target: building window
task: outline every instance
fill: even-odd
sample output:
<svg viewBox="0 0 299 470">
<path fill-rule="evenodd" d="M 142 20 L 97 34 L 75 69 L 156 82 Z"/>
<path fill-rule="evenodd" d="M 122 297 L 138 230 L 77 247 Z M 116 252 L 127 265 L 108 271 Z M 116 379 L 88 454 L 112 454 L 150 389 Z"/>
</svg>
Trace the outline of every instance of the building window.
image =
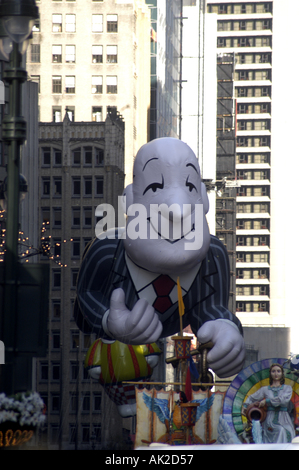
<svg viewBox="0 0 299 470">
<path fill-rule="evenodd" d="M 80 256 L 80 238 L 74 238 L 72 242 L 72 258 L 79 258 Z"/>
<path fill-rule="evenodd" d="M 54 250 L 54 258 L 57 259 L 61 257 L 61 239 L 59 238 L 53 238 Z"/>
<path fill-rule="evenodd" d="M 81 214 L 80 207 L 73 207 L 72 210 L 72 227 L 75 228 L 80 228 L 81 222 Z"/>
<path fill-rule="evenodd" d="M 53 149 L 54 159 L 54 165 L 56 166 L 60 166 L 62 163 L 62 154 L 61 150 L 55 148 Z"/>
<path fill-rule="evenodd" d="M 55 32 L 62 32 L 62 15 L 60 14 L 53 14 L 52 17 L 52 31 Z"/>
<path fill-rule="evenodd" d="M 90 425 L 88 424 L 82 424 L 82 442 L 85 443 L 90 443 Z"/>
<path fill-rule="evenodd" d="M 53 269 L 52 274 L 53 289 L 54 288 L 60 288 L 61 284 L 61 270 L 59 269 Z"/>
<path fill-rule="evenodd" d="M 62 193 L 62 178 L 60 177 L 54 177 L 53 182 L 53 197 L 61 197 Z"/>
<path fill-rule="evenodd" d="M 48 363 L 46 362 L 41 362 L 40 365 L 40 380 L 43 381 L 47 381 L 48 379 L 48 369 L 49 371 Z"/>
<path fill-rule="evenodd" d="M 92 94 L 101 94 L 103 91 L 103 77 L 101 76 L 92 76 L 92 89 L 91 87 Z"/>
<path fill-rule="evenodd" d="M 42 153 L 42 166 L 50 166 L 51 162 L 51 148 L 49 147 L 42 147 L 41 151 Z"/>
<path fill-rule="evenodd" d="M 102 120 L 102 107 L 92 107 L 92 121 L 95 122 L 101 122 Z"/>
<path fill-rule="evenodd" d="M 56 392 L 52 392 L 54 393 L 51 393 L 51 412 L 54 413 L 59 413 L 60 409 L 60 393 Z"/>
<path fill-rule="evenodd" d="M 60 332 L 58 331 L 52 331 L 52 349 L 60 349 Z"/>
<path fill-rule="evenodd" d="M 108 14 L 107 17 L 107 32 L 111 32 L 115 33 L 118 32 L 118 16 L 114 14 Z"/>
<path fill-rule="evenodd" d="M 69 427 L 69 443 L 74 444 L 76 441 L 77 429 L 77 425 L 75 424 L 70 424 Z"/>
<path fill-rule="evenodd" d="M 43 207 L 41 210 L 42 219 L 42 223 L 49 224 L 50 222 L 50 208 L 48 207 Z"/>
<path fill-rule="evenodd" d="M 58 362 L 54 362 L 50 365 L 52 366 L 52 380 L 59 380 L 60 378 L 60 363 Z"/>
<path fill-rule="evenodd" d="M 72 180 L 72 187 L 73 185 L 72 192 L 72 196 L 75 197 L 80 197 L 81 193 L 81 178 L 79 177 L 73 177 Z"/>
<path fill-rule="evenodd" d="M 77 380 L 79 372 L 79 366 L 78 362 L 71 362 L 70 365 L 70 377 L 72 381 L 73 381 Z"/>
<path fill-rule="evenodd" d="M 92 62 L 95 63 L 102 63 L 103 61 L 103 46 L 101 45 L 93 45 L 92 48 Z"/>
<path fill-rule="evenodd" d="M 75 268 L 77 269 L 72 269 L 71 274 L 71 288 L 74 289 L 76 288 L 77 280 L 79 269 Z"/>
<path fill-rule="evenodd" d="M 55 320 L 59 320 L 61 315 L 61 305 L 60 300 L 52 300 L 52 319 Z"/>
<path fill-rule="evenodd" d="M 93 395 L 93 411 L 97 412 L 101 412 L 101 400 L 102 396 L 101 392 L 94 392 Z"/>
<path fill-rule="evenodd" d="M 66 51 L 65 49 L 66 54 L 65 57 L 65 61 L 68 63 L 75 63 L 75 45 L 66 45 Z"/>
<path fill-rule="evenodd" d="M 68 32 L 72 33 L 76 31 L 76 15 L 74 14 L 66 14 L 66 21 L 65 28 L 66 32 Z"/>
<path fill-rule="evenodd" d="M 31 47 L 31 62 L 34 63 L 40 63 L 40 44 L 32 44 Z"/>
<path fill-rule="evenodd" d="M 103 31 L 103 15 L 99 14 L 93 14 L 92 17 L 92 32 L 95 33 L 102 33 Z"/>
<path fill-rule="evenodd" d="M 103 197 L 104 191 L 104 177 L 102 176 L 98 176 L 100 177 L 96 177 L 96 196 L 101 197 Z"/>
<path fill-rule="evenodd" d="M 61 106 L 53 106 L 52 108 L 52 112 L 53 122 L 61 122 Z"/>
<path fill-rule="evenodd" d="M 62 77 L 60 76 L 52 76 L 52 93 L 62 93 Z"/>
<path fill-rule="evenodd" d="M 66 76 L 65 79 L 65 92 L 69 94 L 71 94 L 75 93 L 75 76 Z"/>
<path fill-rule="evenodd" d="M 83 212 L 83 218 L 84 216 L 83 223 L 85 228 L 91 228 L 92 224 L 92 208 L 90 207 L 84 207 Z"/>
<path fill-rule="evenodd" d="M 61 228 L 62 221 L 61 208 L 53 208 L 53 227 L 56 228 Z"/>
<path fill-rule="evenodd" d="M 89 412 L 90 410 L 90 392 L 85 392 L 84 396 L 83 394 L 82 411 L 85 412 Z"/>
<path fill-rule="evenodd" d="M 91 166 L 92 164 L 92 147 L 88 146 L 89 147 L 84 147 L 84 165 L 87 166 Z"/>
<path fill-rule="evenodd" d="M 73 106 L 67 106 L 66 108 L 66 112 L 68 116 L 69 120 L 73 122 L 75 119 L 75 107 Z"/>
<path fill-rule="evenodd" d="M 80 147 L 75 149 L 72 152 L 72 164 L 75 165 L 80 165 L 81 163 L 81 149 Z"/>
<path fill-rule="evenodd" d="M 92 195 L 92 177 L 86 176 L 88 177 L 84 177 L 84 196 L 89 197 L 93 196 Z"/>
<path fill-rule="evenodd" d="M 107 63 L 117 63 L 117 46 L 109 46 L 109 44 L 106 48 L 107 56 Z"/>
<path fill-rule="evenodd" d="M 80 336 L 79 335 L 79 331 L 75 330 L 77 331 L 71 331 L 71 349 L 75 349 L 79 348 L 79 340 Z"/>
<path fill-rule="evenodd" d="M 106 79 L 107 90 L 107 94 L 116 94 L 117 92 L 117 76 L 107 76 Z"/>
<path fill-rule="evenodd" d="M 95 148 L 95 162 L 96 166 L 103 166 L 104 164 L 104 150 L 100 148 Z"/>
<path fill-rule="evenodd" d="M 45 197 L 49 197 L 50 195 L 50 178 L 48 177 L 43 177 L 42 180 L 42 196 Z"/>
<path fill-rule="evenodd" d="M 62 46 L 60 45 L 52 45 L 52 62 L 55 63 L 61 63 L 62 61 Z"/>
</svg>

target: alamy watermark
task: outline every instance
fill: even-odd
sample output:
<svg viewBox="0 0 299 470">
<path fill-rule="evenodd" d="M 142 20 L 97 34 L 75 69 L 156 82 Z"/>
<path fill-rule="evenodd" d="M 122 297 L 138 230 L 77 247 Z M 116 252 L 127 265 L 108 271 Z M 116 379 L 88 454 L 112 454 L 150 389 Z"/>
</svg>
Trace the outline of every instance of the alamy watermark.
<svg viewBox="0 0 299 470">
<path fill-rule="evenodd" d="M 4 341 L 0 341 L 0 365 L 3 364 L 5 364 L 5 346 L 3 342 Z"/>
<path fill-rule="evenodd" d="M 126 230 L 122 238 L 128 238 L 132 240 L 141 239 L 164 239 L 171 243 L 175 243 L 180 240 L 184 239 L 184 248 L 187 250 L 197 250 L 201 248 L 203 243 L 203 227 L 204 213 L 202 204 L 184 204 L 181 206 L 175 203 L 169 206 L 166 204 L 150 204 L 148 208 L 142 204 L 133 204 L 128 207 L 126 214 L 128 218 L 127 221 L 124 213 L 125 197 L 118 197 L 118 226 L 122 227 L 126 225 Z M 96 224 L 95 233 L 98 239 L 115 238 L 115 210 L 113 206 L 109 204 L 101 204 L 96 208 L 95 215 L 101 218 Z"/>
</svg>

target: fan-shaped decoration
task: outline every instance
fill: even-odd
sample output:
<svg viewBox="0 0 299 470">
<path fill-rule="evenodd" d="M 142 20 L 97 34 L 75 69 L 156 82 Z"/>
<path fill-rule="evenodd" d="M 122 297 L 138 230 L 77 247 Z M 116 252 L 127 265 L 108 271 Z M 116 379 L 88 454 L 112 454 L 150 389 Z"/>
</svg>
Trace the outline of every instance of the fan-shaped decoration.
<svg viewBox="0 0 299 470">
<path fill-rule="evenodd" d="M 248 396 L 252 394 L 262 387 L 269 385 L 269 371 L 270 367 L 273 363 L 277 363 L 283 365 L 285 373 L 285 384 L 293 387 L 293 394 L 292 401 L 294 405 L 295 419 L 295 424 L 298 420 L 299 412 L 299 377 L 294 374 L 287 359 L 279 358 L 270 358 L 252 364 L 240 372 L 233 381 L 227 391 L 224 399 L 223 410 L 223 416 L 230 427 L 232 432 L 238 435 L 244 431 L 244 426 L 246 418 L 242 415 L 242 407 Z"/>
</svg>

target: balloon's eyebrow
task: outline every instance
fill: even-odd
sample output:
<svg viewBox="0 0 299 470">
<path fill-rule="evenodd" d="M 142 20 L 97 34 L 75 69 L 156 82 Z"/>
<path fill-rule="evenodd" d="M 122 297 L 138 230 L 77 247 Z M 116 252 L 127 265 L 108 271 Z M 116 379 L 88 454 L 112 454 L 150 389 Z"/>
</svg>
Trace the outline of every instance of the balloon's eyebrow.
<svg viewBox="0 0 299 470">
<path fill-rule="evenodd" d="M 149 159 L 145 164 L 142 171 L 144 171 L 145 168 L 148 163 L 153 160 L 158 160 L 158 158 L 156 157 L 152 157 L 154 158 Z"/>
<path fill-rule="evenodd" d="M 195 166 L 191 163 L 189 163 L 186 165 L 186 167 L 191 166 L 198 174 L 198 171 Z"/>
</svg>

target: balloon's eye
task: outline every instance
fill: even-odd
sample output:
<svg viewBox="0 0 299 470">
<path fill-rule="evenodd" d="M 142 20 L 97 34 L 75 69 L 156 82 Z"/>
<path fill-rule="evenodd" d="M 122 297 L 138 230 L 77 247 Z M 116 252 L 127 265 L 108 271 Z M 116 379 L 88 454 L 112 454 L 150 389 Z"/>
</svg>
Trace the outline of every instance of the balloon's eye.
<svg viewBox="0 0 299 470">
<path fill-rule="evenodd" d="M 186 181 L 186 185 L 189 189 L 189 192 L 192 192 L 194 189 L 197 193 L 197 189 L 196 187 L 193 183 L 189 182 L 189 176 L 188 176 Z"/>
<path fill-rule="evenodd" d="M 158 183 L 156 182 L 151 184 L 147 186 L 143 193 L 143 196 L 147 191 L 151 190 L 155 193 L 157 190 L 158 189 L 163 189 L 164 187 L 164 179 L 162 174 L 162 183 Z"/>
</svg>

